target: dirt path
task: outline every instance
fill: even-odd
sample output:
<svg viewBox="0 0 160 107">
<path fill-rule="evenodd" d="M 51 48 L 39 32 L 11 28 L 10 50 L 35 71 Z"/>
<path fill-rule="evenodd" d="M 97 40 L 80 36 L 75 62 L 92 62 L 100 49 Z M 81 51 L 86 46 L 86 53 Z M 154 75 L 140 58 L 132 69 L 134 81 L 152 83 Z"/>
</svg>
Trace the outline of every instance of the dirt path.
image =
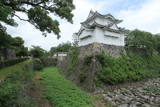
<svg viewBox="0 0 160 107">
<path fill-rule="evenodd" d="M 38 107 L 52 107 L 48 100 L 44 97 L 42 90 L 43 88 L 41 84 L 40 83 L 40 78 L 41 78 L 37 73 L 33 78 L 33 84 L 34 82 L 33 86 L 29 91 L 31 97 L 37 100 L 35 102 L 34 100 L 34 105 L 36 105 Z"/>
</svg>

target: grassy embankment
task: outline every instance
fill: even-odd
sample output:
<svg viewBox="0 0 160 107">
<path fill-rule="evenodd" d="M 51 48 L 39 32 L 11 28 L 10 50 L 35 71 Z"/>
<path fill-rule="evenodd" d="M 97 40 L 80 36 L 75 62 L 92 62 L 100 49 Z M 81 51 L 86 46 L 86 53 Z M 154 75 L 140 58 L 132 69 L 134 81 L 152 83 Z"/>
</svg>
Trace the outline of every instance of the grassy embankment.
<svg viewBox="0 0 160 107">
<path fill-rule="evenodd" d="M 117 84 L 125 82 L 130 82 L 137 81 L 145 79 L 154 78 L 159 78 L 160 76 L 160 55 L 144 56 L 134 54 L 126 56 L 125 56 L 118 58 L 114 58 L 110 56 L 108 56 L 104 54 L 101 54 L 97 56 L 97 58 L 100 62 L 102 66 L 102 68 L 97 74 L 97 80 L 106 84 Z"/>
<path fill-rule="evenodd" d="M 26 69 L 26 66 L 33 60 L 28 60 L 23 62 L 22 62 L 13 66 L 7 67 L 5 68 L 0 70 L 0 79 L 5 81 L 1 81 L 0 84 L 0 107 L 34 107 L 36 106 L 32 106 L 32 100 L 28 94 L 28 90 L 29 90 L 32 84 L 32 80 L 33 72 L 28 69 Z"/>
<path fill-rule="evenodd" d="M 86 93 L 82 91 L 69 81 L 67 80 L 59 73 L 57 68 L 55 67 L 48 67 L 43 70 L 43 72 L 40 72 L 41 80 L 41 81 L 44 86 L 44 91 L 46 96 L 52 105 L 52 106 L 57 107 L 95 107 L 92 105 L 91 96 Z"/>
<path fill-rule="evenodd" d="M 8 75 L 11 73 L 13 72 L 11 71 L 22 71 L 26 64 L 27 64 L 33 60 L 30 59 L 28 60 L 15 65 L 1 69 L 0 70 L 0 80 L 2 80 Z"/>
</svg>

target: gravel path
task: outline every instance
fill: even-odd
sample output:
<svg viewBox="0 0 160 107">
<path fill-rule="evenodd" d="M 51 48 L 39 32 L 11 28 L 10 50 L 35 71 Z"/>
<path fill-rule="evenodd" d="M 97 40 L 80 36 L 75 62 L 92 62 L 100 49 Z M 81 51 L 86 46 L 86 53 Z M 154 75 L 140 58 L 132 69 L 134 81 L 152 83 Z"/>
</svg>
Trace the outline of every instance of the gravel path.
<svg viewBox="0 0 160 107">
<path fill-rule="evenodd" d="M 152 79 L 145 82 L 144 83 L 142 86 L 130 86 L 126 88 L 117 89 L 113 91 L 106 92 L 106 94 L 104 91 L 103 95 L 104 99 L 110 103 L 115 106 L 122 107 L 160 107 L 160 78 L 156 78 L 158 79 Z"/>
</svg>

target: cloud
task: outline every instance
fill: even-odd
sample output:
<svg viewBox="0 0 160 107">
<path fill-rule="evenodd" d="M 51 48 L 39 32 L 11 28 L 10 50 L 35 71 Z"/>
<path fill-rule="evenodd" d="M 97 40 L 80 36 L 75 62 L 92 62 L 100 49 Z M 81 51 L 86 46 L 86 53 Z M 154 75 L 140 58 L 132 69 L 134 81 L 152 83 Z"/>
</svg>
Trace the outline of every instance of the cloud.
<svg viewBox="0 0 160 107">
<path fill-rule="evenodd" d="M 22 37 L 25 41 L 25 46 L 31 47 L 32 45 L 36 45 L 40 46 L 48 51 L 51 47 L 56 46 L 60 43 L 70 41 L 72 41 L 72 34 L 78 31 L 80 27 L 80 22 L 84 21 L 86 18 L 90 10 L 90 9 L 97 10 L 101 10 L 105 5 L 104 1 L 100 2 L 97 4 L 90 2 L 92 1 L 86 0 L 74 0 L 74 5 L 75 3 L 76 9 L 73 11 L 74 15 L 74 19 L 73 17 L 74 24 L 72 24 L 68 22 L 65 20 L 58 20 L 60 21 L 61 37 L 58 41 L 55 34 L 50 34 L 46 37 L 42 36 L 40 31 L 36 29 L 30 24 L 26 22 L 23 22 L 18 19 L 16 19 L 19 25 L 18 27 L 12 27 L 8 26 L 8 33 L 12 35 L 13 37 L 18 36 Z M 26 18 L 24 14 L 18 13 L 21 17 Z M 51 17 L 55 18 L 54 16 Z"/>
<path fill-rule="evenodd" d="M 148 31 L 154 33 L 158 33 L 160 30 L 160 21 L 159 23 L 160 17 L 160 8 L 159 3 L 160 5 L 160 0 L 141 0 L 141 2 L 138 1 L 140 0 L 132 0 L 134 1 L 128 0 L 111 0 L 113 1 L 107 0 L 74 0 L 74 5 L 75 3 L 76 8 L 73 12 L 74 16 L 73 20 L 74 24 L 71 24 L 65 20 L 62 20 L 58 19 L 60 23 L 61 35 L 61 37 L 58 41 L 55 34 L 50 34 L 46 37 L 42 36 L 40 31 L 36 29 L 30 24 L 26 22 L 23 22 L 17 19 L 16 19 L 19 25 L 19 26 L 15 28 L 13 27 L 8 27 L 8 32 L 15 37 L 16 36 L 21 36 L 25 41 L 25 45 L 29 47 L 31 47 L 31 45 L 37 45 L 47 50 L 49 50 L 51 47 L 56 46 L 60 43 L 70 41 L 72 41 L 72 34 L 78 31 L 80 27 L 80 22 L 84 21 L 88 15 L 90 10 L 96 10 L 104 14 L 110 13 L 119 18 L 124 20 L 124 22 L 119 26 L 125 27 L 129 29 L 134 29 L 136 28 Z M 17 13 L 20 15 L 25 18 L 25 14 Z M 51 17 L 55 18 L 55 15 Z"/>
<path fill-rule="evenodd" d="M 134 9 L 136 8 L 125 10 L 121 10 L 117 16 L 121 18 L 122 19 L 124 19 L 124 21 L 121 25 L 121 26 L 125 26 L 126 28 L 133 29 L 137 28 L 143 30 L 154 33 L 159 33 L 160 31 L 160 0 L 148 0 L 148 1 L 141 5 L 142 6 L 138 9 Z"/>
</svg>

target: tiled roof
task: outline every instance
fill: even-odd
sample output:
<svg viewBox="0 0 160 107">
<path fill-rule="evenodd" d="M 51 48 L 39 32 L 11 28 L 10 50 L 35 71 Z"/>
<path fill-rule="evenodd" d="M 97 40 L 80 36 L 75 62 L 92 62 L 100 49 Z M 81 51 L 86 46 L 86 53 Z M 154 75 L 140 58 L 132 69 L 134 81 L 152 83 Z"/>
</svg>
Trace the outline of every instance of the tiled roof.
<svg viewBox="0 0 160 107">
<path fill-rule="evenodd" d="M 109 19 L 115 23 L 117 24 L 123 21 L 121 20 L 119 20 L 115 18 L 110 14 L 103 15 L 97 12 L 97 11 L 95 12 L 94 13 L 94 14 L 83 22 L 80 24 L 85 24 L 90 21 L 97 17 L 101 17 L 104 18 Z"/>
</svg>

